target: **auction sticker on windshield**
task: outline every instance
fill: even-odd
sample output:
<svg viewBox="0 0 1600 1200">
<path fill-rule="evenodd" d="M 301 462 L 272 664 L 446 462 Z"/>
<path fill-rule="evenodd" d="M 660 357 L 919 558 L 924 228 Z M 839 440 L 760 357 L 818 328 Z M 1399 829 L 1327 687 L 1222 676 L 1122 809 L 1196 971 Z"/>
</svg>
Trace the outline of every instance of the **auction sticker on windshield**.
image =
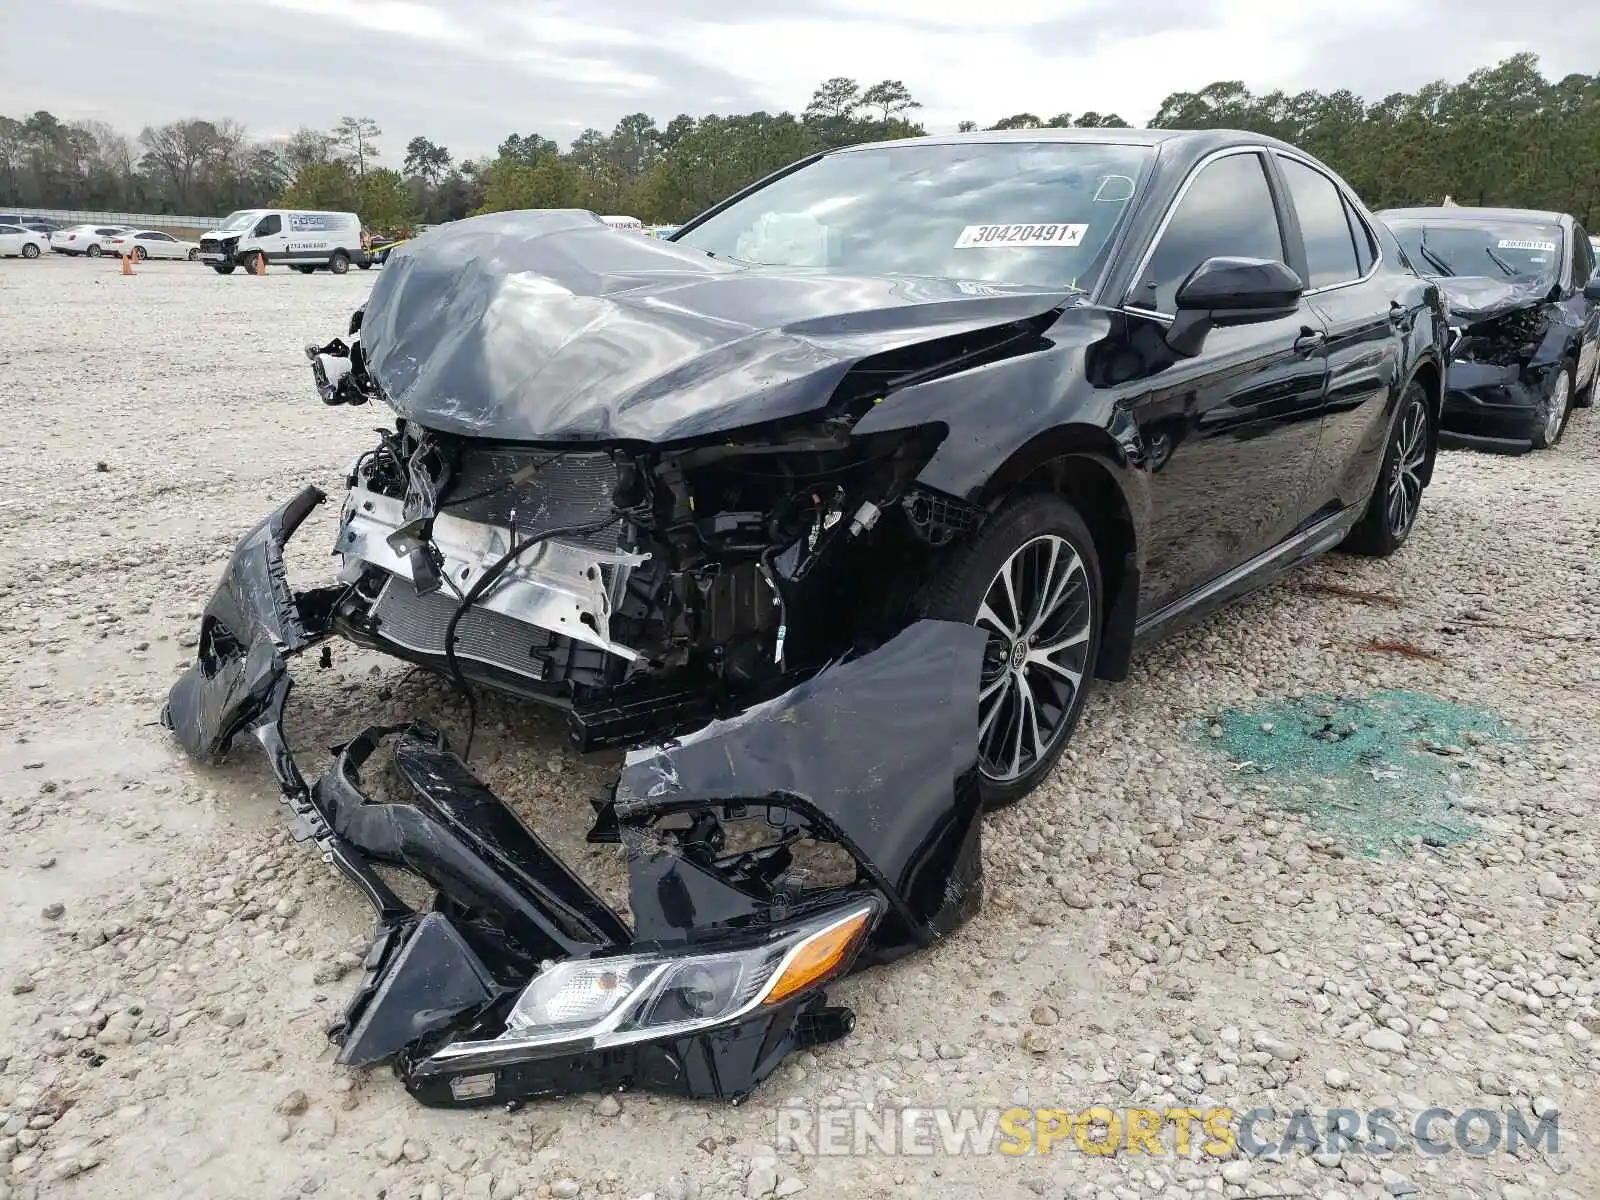
<svg viewBox="0 0 1600 1200">
<path fill-rule="evenodd" d="M 1554 253 L 1557 248 L 1556 243 L 1547 241 L 1520 239 L 1503 239 L 1498 242 L 1497 249 L 1505 249 L 1522 250 Z"/>
<path fill-rule="evenodd" d="M 969 225 L 963 229 L 955 244 L 956 248 L 1055 246 L 1076 247 L 1081 243 L 1088 229 L 1088 224 L 1046 223 L 1030 224 L 991 224 Z"/>
</svg>

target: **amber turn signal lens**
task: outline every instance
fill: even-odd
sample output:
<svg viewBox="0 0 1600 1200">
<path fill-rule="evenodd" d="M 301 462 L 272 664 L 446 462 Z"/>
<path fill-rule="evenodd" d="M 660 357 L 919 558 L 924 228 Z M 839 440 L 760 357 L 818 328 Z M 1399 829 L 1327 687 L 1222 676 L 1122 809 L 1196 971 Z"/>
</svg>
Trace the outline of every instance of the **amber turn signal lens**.
<svg viewBox="0 0 1600 1200">
<path fill-rule="evenodd" d="M 766 1006 L 774 1005 L 834 975 L 849 962 L 870 924 L 874 910 L 866 909 L 851 915 L 811 936 L 792 951 L 763 1001 Z"/>
</svg>

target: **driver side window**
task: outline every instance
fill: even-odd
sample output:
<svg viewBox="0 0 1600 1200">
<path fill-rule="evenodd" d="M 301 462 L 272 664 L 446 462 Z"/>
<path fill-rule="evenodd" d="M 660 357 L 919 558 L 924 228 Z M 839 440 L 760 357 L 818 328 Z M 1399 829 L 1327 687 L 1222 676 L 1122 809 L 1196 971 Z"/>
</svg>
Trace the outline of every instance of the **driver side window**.
<svg viewBox="0 0 1600 1200">
<path fill-rule="evenodd" d="M 281 216 L 277 214 L 272 214 L 262 218 L 255 228 L 254 235 L 258 237 L 272 235 L 281 232 L 282 226 Z"/>
<path fill-rule="evenodd" d="M 1286 257 L 1282 233 L 1261 155 L 1244 151 L 1210 162 L 1192 179 L 1127 303 L 1168 315 L 1176 312 L 1175 293 L 1189 274 L 1206 259 L 1219 256 L 1257 258 L 1284 262 Z"/>
</svg>

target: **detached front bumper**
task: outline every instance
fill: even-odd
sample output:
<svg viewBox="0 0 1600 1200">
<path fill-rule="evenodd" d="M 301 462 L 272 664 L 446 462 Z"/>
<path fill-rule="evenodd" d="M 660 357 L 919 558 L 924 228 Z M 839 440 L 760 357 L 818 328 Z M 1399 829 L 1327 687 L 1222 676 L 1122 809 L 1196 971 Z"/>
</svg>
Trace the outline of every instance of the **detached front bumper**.
<svg viewBox="0 0 1600 1200">
<path fill-rule="evenodd" d="M 1543 423 L 1543 403 L 1552 372 L 1515 363 L 1505 365 L 1468 361 L 1453 361 L 1448 369 L 1448 388 L 1441 414 L 1440 445 L 1449 448 L 1471 448 L 1503 453 L 1523 453 L 1532 449 L 1534 436 Z"/>
<path fill-rule="evenodd" d="M 286 659 L 328 637 L 342 588 L 293 593 L 284 577 L 283 546 L 324 495 L 309 487 L 241 539 L 203 618 L 197 660 L 173 687 L 161 718 L 193 757 L 216 761 L 245 732 L 264 746 L 301 841 L 310 840 L 365 894 L 378 918 L 364 977 L 331 1035 L 349 1066 L 392 1062 L 411 1094 L 429 1106 L 486 1105 L 570 1092 L 639 1087 L 699 1098 L 742 1099 L 794 1049 L 839 1038 L 854 1025 L 850 1010 L 828 1005 L 824 986 L 862 964 L 888 960 L 932 942 L 963 923 L 981 904 L 980 803 L 977 785 L 977 686 L 985 635 L 972 626 L 923 620 L 870 653 L 829 667 L 780 695 L 674 741 L 631 752 L 609 797 L 599 803 L 590 842 L 620 842 L 627 860 L 632 928 L 476 778 L 438 732 L 419 722 L 366 729 L 341 747 L 317 782 L 307 785 L 282 734 L 290 681 Z M 378 875 L 378 866 L 407 870 L 434 890 L 429 912 L 413 910 Z M 390 748 L 393 768 L 383 801 L 367 794 L 362 772 L 382 746 Z"/>
</svg>

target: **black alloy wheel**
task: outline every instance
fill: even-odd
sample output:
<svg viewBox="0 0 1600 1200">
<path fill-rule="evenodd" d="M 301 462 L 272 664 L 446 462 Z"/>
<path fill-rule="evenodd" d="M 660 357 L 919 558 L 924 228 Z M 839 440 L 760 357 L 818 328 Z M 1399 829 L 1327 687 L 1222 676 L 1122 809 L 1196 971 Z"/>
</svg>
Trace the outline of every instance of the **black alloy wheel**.
<svg viewBox="0 0 1600 1200">
<path fill-rule="evenodd" d="M 956 550 L 931 582 L 924 605 L 927 616 L 971 622 L 989 634 L 979 685 L 979 765 L 985 805 L 993 809 L 1016 801 L 1039 785 L 1065 749 L 1091 685 L 1101 632 L 1101 576 L 1092 538 L 1080 515 L 1067 501 L 1051 493 L 1023 495 L 992 517 L 970 542 Z"/>
<path fill-rule="evenodd" d="M 1409 537 L 1419 513 L 1432 446 L 1429 396 L 1422 384 L 1413 381 L 1407 385 L 1385 451 L 1383 462 L 1365 512 L 1346 538 L 1340 549 L 1354 554 L 1383 558 L 1395 552 Z"/>
</svg>

